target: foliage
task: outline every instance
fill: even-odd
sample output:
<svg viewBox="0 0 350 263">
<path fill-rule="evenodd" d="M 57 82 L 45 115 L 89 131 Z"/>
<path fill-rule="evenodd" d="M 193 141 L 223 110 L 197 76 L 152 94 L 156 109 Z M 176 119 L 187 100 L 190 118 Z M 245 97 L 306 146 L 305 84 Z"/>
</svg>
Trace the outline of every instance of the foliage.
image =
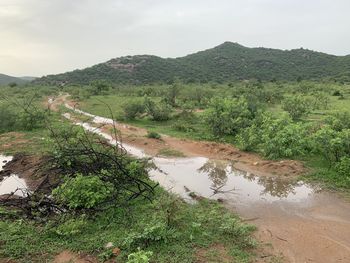
<svg viewBox="0 0 350 263">
<path fill-rule="evenodd" d="M 145 111 L 145 105 L 142 103 L 138 101 L 132 101 L 134 102 L 129 102 L 125 104 L 124 103 L 123 109 L 125 118 L 130 120 L 142 115 Z"/>
<path fill-rule="evenodd" d="M 150 115 L 153 120 L 158 121 L 165 121 L 170 119 L 171 109 L 170 105 L 164 102 L 157 103 L 147 97 L 146 97 L 144 102 L 147 114 Z"/>
<path fill-rule="evenodd" d="M 107 199 L 113 191 L 113 185 L 109 183 L 104 183 L 100 178 L 93 175 L 85 176 L 78 174 L 73 178 L 67 178 L 64 183 L 57 188 L 53 190 L 53 196 L 58 202 L 66 204 L 70 209 L 85 208 L 93 208 L 99 205 Z"/>
<path fill-rule="evenodd" d="M 344 129 L 350 129 L 350 112 L 344 111 L 340 111 L 342 112 L 336 112 L 336 113 L 329 116 L 325 119 L 325 123 L 331 126 L 331 128 L 337 131 L 340 131 Z"/>
<path fill-rule="evenodd" d="M 331 165 L 336 162 L 340 161 L 341 158 L 346 155 L 350 155 L 350 129 L 346 129 L 341 131 L 337 131 L 328 126 L 324 126 L 316 132 L 313 136 L 313 140 L 314 150 L 318 153 L 322 155 L 329 163 Z"/>
<path fill-rule="evenodd" d="M 338 172 L 339 176 L 349 179 L 348 180 L 350 184 L 350 156 L 344 156 L 344 158 L 343 156 L 337 164 L 336 163 L 335 170 Z"/>
<path fill-rule="evenodd" d="M 266 81 L 289 80 L 294 81 L 304 79 L 304 80 L 323 79 L 328 77 L 344 81 L 350 81 L 347 70 L 349 66 L 349 57 L 338 57 L 305 49 L 296 49 L 289 51 L 261 48 L 248 48 L 236 43 L 226 42 L 219 46 L 179 58 L 161 58 L 156 56 L 144 55 L 121 57 L 81 70 L 77 70 L 57 75 L 51 75 L 36 79 L 34 83 L 50 85 L 75 84 L 85 85 L 94 80 L 104 80 L 120 84 L 144 84 L 171 83 L 178 78 L 186 83 L 202 83 L 213 82 L 222 83 L 237 80 L 258 79 Z"/>
<path fill-rule="evenodd" d="M 147 135 L 145 136 L 148 138 L 159 139 L 157 140 L 161 139 L 161 135 L 159 133 L 152 131 L 148 131 Z"/>
<path fill-rule="evenodd" d="M 294 120 L 298 120 L 306 116 L 310 113 L 311 109 L 310 100 L 301 95 L 294 95 L 296 96 L 291 96 L 284 99 L 282 103 L 283 109 L 289 113 L 290 117 Z"/>
<path fill-rule="evenodd" d="M 214 135 L 218 136 L 223 135 L 236 135 L 240 130 L 249 126 L 252 118 L 252 115 L 248 108 L 248 105 L 246 100 L 242 98 L 238 99 L 218 98 L 214 98 L 211 102 L 209 107 L 206 112 L 205 119 L 206 123 L 212 131 Z"/>
<path fill-rule="evenodd" d="M 240 254 L 245 253 L 249 256 L 256 244 L 251 235 L 255 228 L 242 222 L 236 216 L 219 204 L 204 200 L 194 204 L 188 204 L 162 190 L 156 193 L 153 204 L 140 199 L 135 200 L 133 206 L 125 207 L 121 206 L 102 211 L 92 217 L 78 216 L 53 218 L 45 225 L 34 224 L 30 221 L 16 220 L 12 221 L 6 220 L 0 220 L 0 231 L 2 235 L 3 244 L 0 248 L 0 254 L 8 258 L 14 259 L 18 262 L 27 262 L 31 258 L 47 260 L 49 255 L 54 255 L 65 249 L 91 254 L 99 254 L 101 260 L 108 260 L 113 256 L 110 249 L 104 249 L 105 244 L 111 242 L 121 248 L 121 253 L 116 260 L 120 262 L 128 262 L 128 255 L 138 251 L 137 246 L 144 251 L 153 251 L 152 262 L 193 262 L 195 258 L 195 251 L 192 247 L 207 248 L 218 243 L 222 244 L 229 250 L 233 249 Z M 136 259 L 142 253 L 131 258 Z"/>
<path fill-rule="evenodd" d="M 149 180 L 147 174 L 147 162 L 140 160 L 135 160 L 126 155 L 125 151 L 119 144 L 115 145 L 109 144 L 102 139 L 79 128 L 72 127 L 71 129 L 51 129 L 52 155 L 52 165 L 68 177 L 58 189 L 54 190 L 54 195 L 61 204 L 71 209 L 79 209 L 83 208 L 90 209 L 105 209 L 111 206 L 139 197 L 145 198 L 151 200 L 156 186 L 156 185 Z M 118 138 L 118 134 L 114 133 L 115 138 Z"/>
<path fill-rule="evenodd" d="M 261 148 L 263 153 L 266 157 L 274 159 L 277 158 L 281 158 L 297 156 L 301 156 L 307 153 L 308 149 L 308 139 L 307 128 L 304 124 L 294 123 L 288 118 L 284 117 L 275 119 L 267 117 L 264 121 L 262 125 L 262 141 Z"/>
<path fill-rule="evenodd" d="M 149 262 L 151 257 L 153 254 L 153 252 L 149 251 L 144 251 L 139 249 L 137 252 L 131 253 L 132 254 L 128 255 L 128 259 L 127 263 L 147 263 Z"/>
<path fill-rule="evenodd" d="M 31 131 L 38 128 L 42 128 L 45 124 L 46 118 L 46 113 L 41 109 L 39 109 L 32 105 L 26 105 L 26 101 L 18 101 L 14 102 L 10 101 L 3 103 L 2 104 L 0 100 L 0 120 L 1 118 L 0 126 L 0 133 L 11 131 Z"/>
</svg>

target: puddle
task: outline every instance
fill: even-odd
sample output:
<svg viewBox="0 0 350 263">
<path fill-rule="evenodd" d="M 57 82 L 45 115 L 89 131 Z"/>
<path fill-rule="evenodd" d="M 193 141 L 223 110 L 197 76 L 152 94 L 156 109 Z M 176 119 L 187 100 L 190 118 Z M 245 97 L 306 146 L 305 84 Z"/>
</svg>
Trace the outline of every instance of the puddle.
<svg viewBox="0 0 350 263">
<path fill-rule="evenodd" d="M 18 196 L 24 196 L 26 195 L 27 187 L 25 180 L 18 177 L 17 175 L 13 174 L 13 175 L 5 177 L 3 179 L 0 183 L 0 195 L 9 194 L 13 192 Z M 12 156 L 6 156 L 0 155 L 0 171 L 2 171 L 5 164 L 10 161 L 12 160 Z"/>
<path fill-rule="evenodd" d="M 233 163 L 226 161 L 210 160 L 204 157 L 186 158 L 166 158 L 154 157 L 153 162 L 159 169 L 150 171 L 150 177 L 166 189 L 179 195 L 186 199 L 189 198 L 189 192 L 195 192 L 196 194 L 207 198 L 216 199 L 220 198 L 231 201 L 243 206 L 259 202 L 269 203 L 274 202 L 280 202 L 295 203 L 302 202 L 314 193 L 314 189 L 300 181 L 292 183 L 285 180 L 273 177 L 259 177 L 247 172 L 235 169 Z M 75 124 L 81 126 L 86 130 L 98 134 L 106 139 L 113 144 L 117 142 L 109 135 L 103 132 L 98 128 L 94 127 L 87 123 L 80 122 Z M 139 158 L 149 157 L 142 150 L 126 144 L 122 144 L 128 153 Z M 96 116 L 66 105 L 70 109 L 84 115 L 92 117 L 95 124 L 101 124 L 101 120 Z M 108 124 L 113 123 L 110 118 Z M 69 118 L 69 114 L 65 117 Z"/>
<path fill-rule="evenodd" d="M 92 122 L 98 124 L 114 124 L 114 121 L 112 119 L 99 116 L 88 113 L 71 106 L 67 103 L 65 105 L 66 109 L 67 108 L 78 113 L 92 118 Z"/>
<path fill-rule="evenodd" d="M 161 171 L 155 170 L 150 172 L 151 178 L 157 181 L 166 189 L 179 194 L 184 198 L 188 197 L 188 190 L 192 191 L 199 195 L 207 198 L 216 199 L 220 198 L 224 199 L 237 201 L 237 203 L 268 202 L 282 201 L 295 202 L 299 202 L 307 198 L 314 190 L 301 182 L 297 182 L 293 184 L 277 178 L 262 177 L 258 177 L 250 173 L 238 170 L 233 167 L 233 163 L 225 161 L 210 160 L 202 157 L 197 158 L 175 159 L 154 158 L 154 162 Z"/>
</svg>

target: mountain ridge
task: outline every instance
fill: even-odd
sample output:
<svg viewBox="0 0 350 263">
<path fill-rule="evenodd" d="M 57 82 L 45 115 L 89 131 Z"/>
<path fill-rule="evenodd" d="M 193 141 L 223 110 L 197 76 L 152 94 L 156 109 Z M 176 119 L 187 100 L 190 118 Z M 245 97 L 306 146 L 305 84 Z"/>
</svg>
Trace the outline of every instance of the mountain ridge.
<svg viewBox="0 0 350 263">
<path fill-rule="evenodd" d="M 177 78 L 181 79 L 186 82 L 206 82 L 210 81 L 223 82 L 248 79 L 278 80 L 315 79 L 332 78 L 343 80 L 350 80 L 350 55 L 338 56 L 301 48 L 288 50 L 284 50 L 261 47 L 250 48 L 233 42 L 226 41 L 218 46 L 181 57 L 171 58 L 164 58 L 153 55 L 139 55 L 118 57 L 89 67 L 55 75 L 48 75 L 33 81 L 38 84 L 88 84 L 94 80 L 106 80 L 114 83 L 137 84 L 145 84 L 171 82 Z"/>
</svg>

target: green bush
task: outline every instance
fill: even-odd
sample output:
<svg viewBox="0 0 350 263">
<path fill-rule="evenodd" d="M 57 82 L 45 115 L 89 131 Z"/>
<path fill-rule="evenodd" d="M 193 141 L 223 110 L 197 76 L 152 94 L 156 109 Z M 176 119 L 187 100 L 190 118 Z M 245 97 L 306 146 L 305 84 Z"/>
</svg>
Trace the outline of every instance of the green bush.
<svg viewBox="0 0 350 263">
<path fill-rule="evenodd" d="M 143 103 L 139 102 L 131 102 L 131 101 L 124 105 L 123 104 L 123 109 L 125 118 L 128 119 L 134 119 L 139 116 L 143 114 L 145 111 L 145 106 Z"/>
<path fill-rule="evenodd" d="M 349 180 L 349 184 L 350 182 L 350 156 L 344 156 L 344 158 L 343 156 L 337 164 L 336 163 L 335 170 L 338 172 L 339 176 L 346 178 Z"/>
<path fill-rule="evenodd" d="M 161 222 L 160 222 L 155 223 L 146 225 L 145 226 L 141 232 L 135 232 L 131 233 L 125 238 L 123 242 L 123 246 L 127 248 L 138 247 L 146 247 L 152 244 L 152 243 L 163 242 L 170 238 L 172 238 L 174 233 L 173 230 L 167 228 L 166 224 L 165 224 Z"/>
<path fill-rule="evenodd" d="M 312 140 L 313 144 L 313 148 L 315 152 L 321 154 L 329 163 L 331 165 L 336 162 L 339 162 L 342 157 L 346 156 L 350 156 L 350 129 L 345 129 L 341 131 L 337 131 L 333 129 L 329 126 L 324 126 L 316 132 L 313 136 Z"/>
<path fill-rule="evenodd" d="M 161 139 L 161 135 L 159 133 L 152 131 L 148 131 L 147 135 L 146 136 L 147 138 L 160 139 Z"/>
<path fill-rule="evenodd" d="M 333 130 L 340 131 L 344 129 L 350 129 L 350 112 L 344 111 L 341 112 L 338 112 L 332 115 L 333 116 L 329 116 L 325 119 L 325 123 L 331 126 Z"/>
<path fill-rule="evenodd" d="M 144 103 L 147 114 L 154 120 L 157 121 L 165 121 L 170 119 L 170 117 L 172 110 L 171 106 L 165 102 L 163 102 L 157 103 L 150 99 L 146 97 Z"/>
<path fill-rule="evenodd" d="M 108 198 L 112 191 L 112 186 L 102 181 L 96 176 L 84 176 L 78 173 L 75 178 L 70 178 L 66 179 L 64 183 L 57 188 L 53 190 L 53 196 L 57 201 L 66 205 L 71 209 L 82 208 L 93 208 L 99 205 Z"/>
<path fill-rule="evenodd" d="M 205 121 L 215 136 L 226 135 L 235 135 L 241 130 L 249 126 L 251 122 L 252 118 L 252 114 L 249 110 L 247 101 L 243 98 L 238 99 L 218 98 L 214 98 L 211 102 L 209 107 L 205 113 Z"/>
<path fill-rule="evenodd" d="M 45 124 L 45 120 L 46 116 L 44 111 L 32 108 L 25 110 L 18 107 L 7 104 L 2 104 L 0 101 L 0 133 L 18 130 L 19 131 L 30 131 L 39 128 L 43 127 Z"/>
<path fill-rule="evenodd" d="M 139 249 L 137 252 L 131 253 L 132 254 L 128 255 L 128 259 L 127 263 L 148 263 L 150 261 L 150 257 L 154 254 L 153 253 L 152 251 L 144 251 Z"/>
<path fill-rule="evenodd" d="M 274 159 L 277 158 L 286 158 L 297 156 L 301 156 L 307 153 L 309 148 L 308 139 L 308 128 L 303 124 L 297 123 L 293 123 L 289 118 L 284 117 L 275 119 L 271 118 L 266 118 L 262 126 L 262 140 L 261 149 L 263 153 L 266 157 Z"/>
<path fill-rule="evenodd" d="M 311 109 L 311 104 L 309 99 L 301 95 L 296 95 L 285 98 L 283 101 L 282 104 L 283 109 L 289 113 L 290 117 L 294 120 L 298 120 L 306 116 L 310 113 Z"/>
</svg>

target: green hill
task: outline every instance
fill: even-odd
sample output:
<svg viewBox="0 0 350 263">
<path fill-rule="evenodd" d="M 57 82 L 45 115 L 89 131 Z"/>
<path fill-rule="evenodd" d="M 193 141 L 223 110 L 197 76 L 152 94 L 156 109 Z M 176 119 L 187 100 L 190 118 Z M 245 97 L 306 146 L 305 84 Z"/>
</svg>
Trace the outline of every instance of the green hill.
<svg viewBox="0 0 350 263">
<path fill-rule="evenodd" d="M 33 81 L 38 84 L 87 84 L 94 80 L 105 80 L 117 83 L 128 83 L 139 84 L 163 82 L 169 82 L 178 77 L 186 82 L 206 82 L 211 81 L 222 82 L 249 79 L 275 80 L 283 80 L 335 78 L 341 80 L 350 80 L 350 56 L 336 56 L 304 49 L 283 50 L 264 48 L 250 48 L 231 42 L 225 42 L 219 46 L 182 57 L 176 58 L 164 58 L 147 55 L 129 56 L 112 59 L 104 63 L 98 64 L 88 68 L 56 75 L 49 75 Z"/>
<path fill-rule="evenodd" d="M 33 79 L 29 79 L 14 77 L 3 74 L 0 74 L 0 85 L 7 85 L 11 83 L 22 84 L 23 84 L 30 81 L 30 80 L 34 80 Z"/>
</svg>

